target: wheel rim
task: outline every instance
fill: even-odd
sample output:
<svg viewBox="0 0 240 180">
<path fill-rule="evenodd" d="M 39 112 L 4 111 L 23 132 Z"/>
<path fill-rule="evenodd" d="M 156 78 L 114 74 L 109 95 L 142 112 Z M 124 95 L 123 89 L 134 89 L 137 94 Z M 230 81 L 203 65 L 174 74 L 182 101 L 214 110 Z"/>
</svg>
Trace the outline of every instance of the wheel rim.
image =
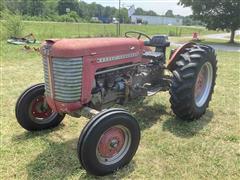
<svg viewBox="0 0 240 180">
<path fill-rule="evenodd" d="M 129 130 L 125 127 L 121 125 L 117 125 L 119 126 L 114 126 L 105 131 L 101 136 L 98 142 L 96 150 L 96 155 L 98 160 L 101 164 L 108 165 L 114 164 L 120 161 L 128 151 L 131 144 L 131 135 Z"/>
<path fill-rule="evenodd" d="M 47 123 L 51 121 L 53 116 L 56 116 L 56 112 L 55 114 L 50 107 L 46 104 L 45 103 L 45 96 L 41 95 L 33 99 L 33 100 L 30 105 L 29 112 L 31 119 L 35 122 L 41 124 Z"/>
<path fill-rule="evenodd" d="M 204 105 L 208 98 L 211 90 L 213 78 L 213 69 L 211 63 L 207 62 L 201 67 L 201 70 L 199 71 L 195 85 L 195 90 L 194 94 L 195 98 L 195 102 L 196 106 L 201 107 Z"/>
</svg>

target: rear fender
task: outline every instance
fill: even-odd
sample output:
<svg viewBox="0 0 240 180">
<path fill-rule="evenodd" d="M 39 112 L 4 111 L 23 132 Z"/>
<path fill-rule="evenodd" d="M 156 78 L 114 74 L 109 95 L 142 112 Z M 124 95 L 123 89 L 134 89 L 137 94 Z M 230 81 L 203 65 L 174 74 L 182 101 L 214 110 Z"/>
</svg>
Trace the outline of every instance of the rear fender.
<svg viewBox="0 0 240 180">
<path fill-rule="evenodd" d="M 184 52 L 186 48 L 190 48 L 194 46 L 195 45 L 197 44 L 190 42 L 188 43 L 187 43 L 183 45 L 176 49 L 172 55 L 171 55 L 167 65 L 167 69 L 170 69 L 168 70 L 173 71 L 173 69 L 175 62 L 178 58 L 180 54 Z"/>
</svg>

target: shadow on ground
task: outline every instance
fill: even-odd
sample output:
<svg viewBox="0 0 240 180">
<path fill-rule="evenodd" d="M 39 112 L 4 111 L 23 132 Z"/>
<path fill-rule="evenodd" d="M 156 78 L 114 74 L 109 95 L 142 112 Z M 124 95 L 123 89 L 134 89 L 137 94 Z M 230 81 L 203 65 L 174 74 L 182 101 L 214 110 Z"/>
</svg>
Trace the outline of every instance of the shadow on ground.
<svg viewBox="0 0 240 180">
<path fill-rule="evenodd" d="M 116 179 L 123 178 L 127 176 L 133 172 L 136 165 L 134 160 L 129 164 L 122 169 L 110 175 L 102 177 L 98 177 L 92 176 L 85 171 L 81 166 L 77 157 L 77 148 L 78 138 L 67 141 L 57 142 L 50 140 L 49 135 L 53 130 L 56 131 L 64 129 L 64 124 L 60 124 L 60 126 L 51 130 L 47 130 L 39 132 L 28 132 L 26 131 L 23 133 L 14 137 L 13 136 L 13 141 L 25 141 L 41 137 L 46 147 L 46 149 L 42 152 L 32 161 L 28 164 L 26 168 L 28 173 L 28 179 L 64 179 L 69 178 L 72 176 L 79 176 L 79 179 Z M 155 104 L 148 106 L 142 99 L 136 103 L 133 102 L 134 106 L 130 104 L 130 105 L 126 107 L 139 121 L 141 129 L 142 130 L 149 128 L 153 125 L 158 121 L 161 114 L 166 113 L 165 110 L 166 108 L 160 104 Z"/>
<path fill-rule="evenodd" d="M 53 131 L 57 131 L 63 129 L 64 129 L 65 125 L 62 123 L 53 129 L 46 130 L 40 131 L 32 131 L 34 132 L 25 131 L 21 134 L 16 134 L 18 135 L 13 136 L 12 140 L 15 141 L 22 141 L 36 138 L 37 137 L 47 137 L 49 133 L 51 133 Z"/>
<path fill-rule="evenodd" d="M 77 157 L 77 145 L 78 137 L 74 139 L 64 142 L 56 142 L 49 140 L 48 135 L 52 130 L 47 130 L 42 132 L 33 132 L 35 133 L 26 132 L 13 138 L 13 140 L 18 141 L 23 141 L 40 136 L 46 142 L 47 146 L 45 150 L 41 153 L 31 162 L 27 165 L 28 179 L 65 179 L 74 175 L 79 176 L 79 179 L 101 179 L 101 177 L 97 177 L 89 175 L 85 171 L 81 166 Z M 149 128 L 155 124 L 159 121 L 163 121 L 163 131 L 168 131 L 176 136 L 184 138 L 190 138 L 194 136 L 210 122 L 213 117 L 213 112 L 207 111 L 205 115 L 199 120 L 191 122 L 182 121 L 175 117 L 172 113 L 167 111 L 167 107 L 159 103 L 150 103 L 150 104 L 143 99 L 141 99 L 136 102 L 134 101 L 126 106 L 126 107 L 137 119 L 140 125 L 142 131 Z M 127 176 L 132 172 L 133 172 L 136 165 L 134 161 L 133 161 L 124 168 L 108 176 L 102 177 L 102 179 L 116 179 L 123 178 Z M 63 123 L 59 126 L 53 130 L 58 130 L 64 128 Z M 162 118 L 163 115 L 168 118 L 166 120 Z"/>
<path fill-rule="evenodd" d="M 43 152 L 38 155 L 36 159 L 27 165 L 28 179 L 65 179 L 69 178 L 74 175 L 79 176 L 79 179 L 112 179 L 116 176 L 119 178 L 123 178 L 133 171 L 135 166 L 135 162 L 133 161 L 122 169 L 121 171 L 118 171 L 108 176 L 102 177 L 98 177 L 87 174 L 81 166 L 77 157 L 77 144 L 78 138 L 61 143 L 56 142 L 46 139 L 44 140 L 47 142 L 48 146 Z"/>
<path fill-rule="evenodd" d="M 175 135 L 175 136 L 183 138 L 190 138 L 194 136 L 206 126 L 210 122 L 214 115 L 212 111 L 206 111 L 205 115 L 198 120 L 193 121 L 189 122 L 190 121 L 184 121 L 173 116 L 174 117 L 171 117 L 165 121 L 163 123 L 163 131 L 168 131 Z"/>
<path fill-rule="evenodd" d="M 139 98 L 141 99 L 135 101 L 135 100 L 128 104 L 127 108 L 129 112 L 133 114 L 134 117 L 138 120 L 141 130 L 143 130 L 147 129 L 151 127 L 159 121 L 163 121 L 162 116 L 163 115 L 169 114 L 166 109 L 168 108 L 164 105 L 159 103 L 154 102 L 156 103 L 149 104 L 149 103 L 146 99 L 142 98 Z"/>
<path fill-rule="evenodd" d="M 182 120 L 178 118 L 171 112 L 167 111 L 167 107 L 159 103 L 155 103 L 151 105 L 146 105 L 149 103 L 144 102 L 144 100 L 141 101 L 138 101 L 137 106 L 128 106 L 129 111 L 132 112 L 137 119 L 140 125 L 141 130 L 148 129 L 159 121 L 163 121 L 163 124 L 163 131 L 168 131 L 175 135 L 176 136 L 184 138 L 190 138 L 194 136 L 206 126 L 210 123 L 214 115 L 212 111 L 207 110 L 205 114 L 198 120 L 190 121 Z M 162 116 L 166 115 L 167 119 L 164 118 L 164 122 Z"/>
</svg>

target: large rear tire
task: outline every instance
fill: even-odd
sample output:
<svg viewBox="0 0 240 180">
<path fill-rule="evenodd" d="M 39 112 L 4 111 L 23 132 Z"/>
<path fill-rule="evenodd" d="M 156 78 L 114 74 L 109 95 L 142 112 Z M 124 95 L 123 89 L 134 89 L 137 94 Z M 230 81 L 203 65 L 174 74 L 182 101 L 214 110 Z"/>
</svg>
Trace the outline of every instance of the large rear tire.
<svg viewBox="0 0 240 180">
<path fill-rule="evenodd" d="M 187 48 L 183 53 L 179 55 L 175 62 L 173 70 L 173 82 L 170 89 L 170 99 L 171 107 L 173 111 L 180 119 L 185 120 L 191 120 L 198 119 L 205 113 L 211 99 L 215 84 L 217 67 L 217 62 L 215 53 L 214 49 L 208 46 L 204 45 L 195 45 L 191 48 Z"/>
<path fill-rule="evenodd" d="M 139 144 L 140 138 L 140 129 L 138 124 L 134 117 L 125 111 L 121 109 L 110 109 L 100 113 L 96 116 L 86 125 L 81 134 L 78 143 L 78 156 L 81 164 L 86 171 L 94 175 L 105 175 L 111 173 L 129 163 L 135 154 L 137 150 Z"/>
<path fill-rule="evenodd" d="M 32 86 L 24 91 L 21 95 L 17 101 L 15 109 L 15 113 L 18 123 L 25 129 L 29 131 L 35 131 L 52 128 L 58 126 L 64 118 L 66 114 L 60 114 L 52 111 L 52 109 L 45 103 L 45 99 L 44 92 L 45 92 L 44 85 L 42 82 L 41 84 L 37 84 Z"/>
</svg>

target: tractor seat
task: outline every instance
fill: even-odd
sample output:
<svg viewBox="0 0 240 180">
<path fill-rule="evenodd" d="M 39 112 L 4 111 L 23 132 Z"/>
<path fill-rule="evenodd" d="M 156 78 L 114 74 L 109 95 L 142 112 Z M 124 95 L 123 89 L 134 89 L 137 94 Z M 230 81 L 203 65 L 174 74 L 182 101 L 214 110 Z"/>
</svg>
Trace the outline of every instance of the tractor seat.
<svg viewBox="0 0 240 180">
<path fill-rule="evenodd" d="M 164 58 L 164 53 L 162 52 L 158 52 L 148 51 L 144 53 L 143 53 L 142 57 L 147 59 L 156 60 L 162 60 L 160 59 Z"/>
</svg>

